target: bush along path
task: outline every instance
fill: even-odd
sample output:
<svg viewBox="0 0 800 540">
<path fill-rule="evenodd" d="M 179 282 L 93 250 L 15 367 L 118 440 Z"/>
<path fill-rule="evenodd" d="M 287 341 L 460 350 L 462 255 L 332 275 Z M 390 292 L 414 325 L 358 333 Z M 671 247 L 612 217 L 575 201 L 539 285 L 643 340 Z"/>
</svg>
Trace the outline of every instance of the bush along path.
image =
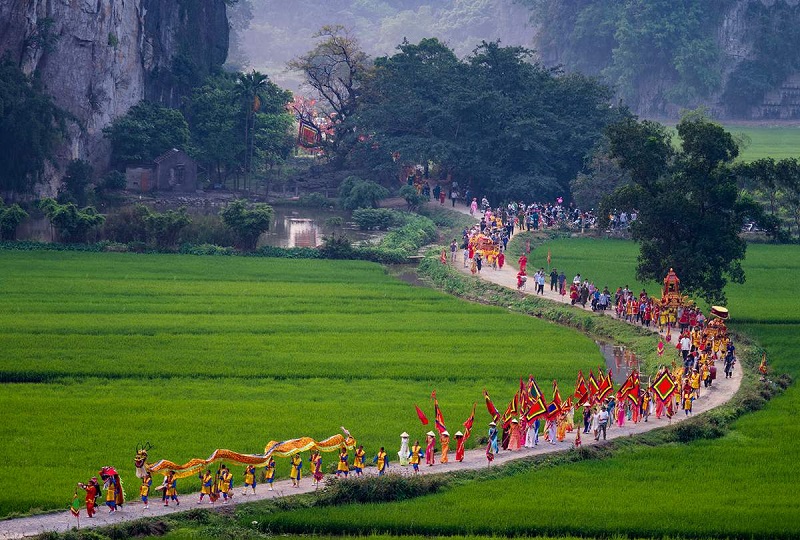
<svg viewBox="0 0 800 540">
<path fill-rule="evenodd" d="M 615 340 L 633 349 L 648 361 L 647 349 L 655 351 L 654 331 L 633 326 L 600 314 L 563 304 L 558 296 L 546 293 L 544 299 L 531 297 L 533 290 L 520 292 L 516 291 L 516 269 L 507 267 L 502 270 L 484 269 L 479 279 L 464 275 L 460 258 L 453 264 L 443 265 L 434 254 L 422 261 L 420 272 L 438 287 L 468 299 L 509 307 L 579 329 L 593 335 Z M 711 387 L 702 390 L 701 398 L 695 402 L 692 417 L 684 416 L 682 411 L 670 420 L 665 417 L 657 419 L 652 414 L 647 422 L 627 422 L 621 427 L 611 423 L 607 433 L 607 441 L 595 441 L 591 434 L 581 434 L 581 449 L 575 449 L 576 432 L 583 431 L 579 425 L 563 441 L 547 442 L 541 436 L 537 446 L 516 451 L 500 451 L 489 466 L 484 447 L 466 451 L 463 462 L 437 463 L 432 467 L 421 465 L 422 475 L 495 469 L 509 462 L 526 458 L 534 461 L 557 452 L 577 452 L 576 460 L 593 457 L 592 446 L 613 446 L 615 440 L 621 440 L 675 423 L 676 434 L 667 440 L 689 440 L 697 437 L 688 430 L 684 434 L 679 426 L 689 419 L 723 405 L 735 395 L 743 380 L 744 365 L 740 362 L 731 379 L 717 379 Z M 255 494 L 243 495 L 241 484 L 236 486 L 234 499 L 227 506 L 219 501 L 213 506 L 208 503 L 198 504 L 199 493 L 180 493 L 180 505 L 163 506 L 156 491 L 152 493 L 149 508 L 145 509 L 136 496 L 138 485 L 131 462 L 130 469 L 121 471 L 128 482 L 123 484 L 129 499 L 120 512 L 108 513 L 104 506 L 90 520 L 81 509 L 80 528 L 110 527 L 145 518 L 156 518 L 201 507 L 221 509 L 244 503 L 277 499 L 316 491 L 309 478 L 304 478 L 296 489 L 287 481 L 276 481 L 271 492 L 266 485 L 259 485 Z M 69 501 L 65 501 L 65 511 L 0 521 L 0 538 L 19 538 L 51 532 L 65 532 L 77 527 L 78 523 L 67 508 Z M 397 465 L 397 452 L 389 447 L 390 464 L 388 475 L 410 475 L 411 468 Z M 477 425 L 472 436 L 480 438 L 487 432 Z M 728 422 L 743 411 L 740 407 L 726 416 Z M 336 454 L 327 454 L 322 457 L 328 464 L 336 459 Z M 367 467 L 365 476 L 374 477 L 377 473 L 374 467 Z M 396 434 L 387 434 L 387 440 L 396 440 Z M 655 361 L 655 354 L 650 353 L 650 361 Z M 161 483 L 158 476 L 153 484 Z"/>
</svg>

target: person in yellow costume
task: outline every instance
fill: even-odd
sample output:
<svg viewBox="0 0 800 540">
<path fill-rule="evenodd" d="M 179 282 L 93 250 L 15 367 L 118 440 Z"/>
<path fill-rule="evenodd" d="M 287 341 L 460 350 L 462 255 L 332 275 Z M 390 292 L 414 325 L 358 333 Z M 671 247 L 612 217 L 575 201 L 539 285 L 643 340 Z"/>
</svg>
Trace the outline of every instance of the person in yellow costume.
<svg viewBox="0 0 800 540">
<path fill-rule="evenodd" d="M 264 475 L 264 479 L 268 485 L 268 490 L 273 491 L 272 485 L 274 481 L 275 472 L 276 464 L 273 458 L 271 456 L 268 462 L 265 467 Z"/>
<path fill-rule="evenodd" d="M 366 453 L 363 448 L 363 445 L 360 445 L 354 454 L 354 459 L 353 466 L 356 476 L 360 476 L 363 474 L 364 462 L 364 458 Z"/>
<path fill-rule="evenodd" d="M 348 466 L 349 455 L 346 447 L 342 446 L 339 456 L 339 461 L 337 467 L 336 476 L 338 477 L 342 475 L 346 478 L 349 474 L 349 464 Z"/>
<path fill-rule="evenodd" d="M 152 479 L 151 475 L 148 471 L 142 481 L 140 488 L 140 496 L 143 503 L 143 509 L 149 509 L 149 494 L 152 483 Z"/>
<path fill-rule="evenodd" d="M 223 464 L 220 469 L 219 473 L 218 490 L 222 495 L 224 504 L 227 504 L 228 500 L 233 500 L 233 495 L 232 484 L 233 476 L 228 469 L 226 465 Z"/>
<path fill-rule="evenodd" d="M 690 378 L 690 382 L 692 390 L 696 399 L 700 397 L 700 384 L 701 378 L 700 374 L 697 369 L 692 371 Z"/>
<path fill-rule="evenodd" d="M 422 450 L 418 440 L 416 440 L 412 447 L 410 451 L 409 462 L 411 464 L 415 474 L 419 473 L 420 458 Z"/>
<path fill-rule="evenodd" d="M 450 434 L 446 429 L 440 436 L 441 452 L 440 463 L 445 464 L 449 462 L 449 458 L 448 456 L 449 452 Z"/>
<path fill-rule="evenodd" d="M 388 456 L 385 451 L 384 447 L 381 447 L 375 459 L 377 465 L 378 471 L 378 475 L 381 476 L 385 474 L 386 469 L 388 466 Z"/>
<path fill-rule="evenodd" d="M 212 497 L 212 489 L 214 481 L 211 471 L 207 468 L 206 471 L 199 474 L 201 482 L 201 489 L 199 498 L 196 504 L 201 504 L 205 496 L 208 495 L 209 497 L 209 502 L 213 504 L 214 500 Z"/>
<path fill-rule="evenodd" d="M 292 487 L 299 487 L 299 483 L 301 479 L 302 459 L 299 454 L 294 454 L 292 457 L 290 462 L 291 466 L 290 474 L 290 478 L 292 482 Z"/>
<path fill-rule="evenodd" d="M 255 468 L 252 464 L 245 467 L 244 476 L 244 488 L 242 494 L 247 496 L 247 491 L 248 485 L 252 490 L 253 494 L 257 493 L 256 492 L 256 481 Z"/>
</svg>

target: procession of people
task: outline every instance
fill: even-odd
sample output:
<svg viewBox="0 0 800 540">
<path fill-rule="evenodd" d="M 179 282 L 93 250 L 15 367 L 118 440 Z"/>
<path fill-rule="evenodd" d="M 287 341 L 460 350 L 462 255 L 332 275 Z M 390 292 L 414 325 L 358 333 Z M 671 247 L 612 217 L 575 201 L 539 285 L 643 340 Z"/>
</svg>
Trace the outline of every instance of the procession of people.
<svg viewBox="0 0 800 540">
<path fill-rule="evenodd" d="M 611 311 L 620 321 L 651 328 L 659 335 L 658 353 L 661 358 L 674 342 L 675 361 L 664 360 L 653 377 L 644 378 L 635 365 L 623 383 L 615 390 L 611 371 L 599 367 L 586 378 L 581 370 L 577 375 L 574 391 L 563 400 L 556 381 L 547 397 L 533 377 L 521 378 L 519 388 L 502 414 L 484 389 L 485 404 L 490 417 L 485 436 L 479 440 L 488 467 L 501 453 L 512 453 L 547 445 L 581 446 L 581 433 L 597 441 L 606 439 L 609 431 L 655 418 L 670 421 L 680 411 L 691 416 L 694 404 L 716 380 L 717 364 L 723 364 L 726 378 L 731 378 L 736 361 L 735 347 L 725 326 L 728 311 L 715 305 L 709 319 L 680 292 L 680 281 L 672 270 L 665 279 L 661 297 L 652 297 L 644 290 L 636 294 L 625 284 L 612 293 L 578 274 L 569 282 L 564 270 L 539 268 L 529 279 L 527 275 L 528 257 L 524 251 L 517 261 L 517 289 L 533 285 L 533 294 L 544 295 L 549 280 L 549 292 L 570 296 L 571 304 L 591 305 L 593 311 Z M 558 205 L 527 205 L 514 203 L 493 211 L 484 197 L 479 206 L 483 214 L 478 224 L 462 232 L 463 265 L 476 274 L 484 269 L 503 270 L 508 242 L 516 230 L 552 225 L 554 217 L 565 211 Z M 451 462 L 452 441 L 434 390 L 431 396 L 434 407 L 434 427 L 410 443 L 410 433 L 402 432 L 396 468 L 384 446 L 379 447 L 371 461 L 378 477 L 398 468 L 408 468 L 414 475 L 468 461 L 466 450 L 475 419 L 475 404 L 470 416 L 455 433 L 455 455 Z M 343 480 L 365 473 L 367 451 L 361 446 L 341 444 L 336 458 L 326 472 L 321 451 L 313 447 L 308 458 L 312 487 L 320 488 L 328 472 Z M 122 483 L 114 468 L 104 467 L 97 477 L 76 485 L 85 492 L 86 515 L 93 518 L 104 490 L 109 513 L 121 510 L 125 499 Z M 234 500 L 235 474 L 222 462 L 214 473 L 210 467 L 198 473 L 201 489 L 196 504 L 226 504 Z M 257 494 L 257 486 L 264 483 L 271 492 L 276 475 L 276 461 L 271 457 L 261 465 L 260 476 L 255 465 L 246 464 L 241 472 L 242 496 Z M 167 470 L 159 488 L 163 506 L 179 505 L 176 471 Z M 303 479 L 303 458 L 299 451 L 289 457 L 289 478 L 293 488 L 299 488 Z M 145 469 L 139 488 L 143 511 L 148 509 L 153 476 Z M 457 240 L 451 242 L 449 263 L 456 264 Z M 430 422 L 419 407 L 415 408 L 424 427 Z M 473 197 L 470 210 L 477 211 L 479 202 Z"/>
</svg>

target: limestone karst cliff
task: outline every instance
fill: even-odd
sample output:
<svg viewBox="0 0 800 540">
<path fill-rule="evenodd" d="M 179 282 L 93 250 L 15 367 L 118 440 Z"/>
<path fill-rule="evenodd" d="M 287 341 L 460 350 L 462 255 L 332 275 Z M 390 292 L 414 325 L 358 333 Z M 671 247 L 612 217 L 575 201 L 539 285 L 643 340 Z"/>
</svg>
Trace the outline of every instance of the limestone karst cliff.
<svg viewBox="0 0 800 540">
<path fill-rule="evenodd" d="M 102 133 L 102 129 L 140 100 L 146 99 L 176 106 L 190 85 L 224 63 L 227 54 L 229 33 L 225 0 L 1 0 L 0 5 L 0 55 L 9 55 L 26 73 L 38 75 L 57 104 L 72 116 L 69 139 L 60 147 L 56 164 L 47 169 L 48 182 L 40 188 L 42 194 L 52 194 L 61 173 L 57 167 L 72 159 L 86 159 L 102 170 L 108 162 L 109 146 Z"/>
</svg>

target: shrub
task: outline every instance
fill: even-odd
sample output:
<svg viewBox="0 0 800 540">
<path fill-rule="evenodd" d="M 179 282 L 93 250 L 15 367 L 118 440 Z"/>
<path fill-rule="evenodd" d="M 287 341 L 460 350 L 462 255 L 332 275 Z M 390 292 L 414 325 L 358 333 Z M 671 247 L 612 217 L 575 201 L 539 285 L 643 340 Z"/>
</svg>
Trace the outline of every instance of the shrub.
<svg viewBox="0 0 800 540">
<path fill-rule="evenodd" d="M 14 240 L 16 235 L 16 229 L 21 222 L 28 217 L 28 213 L 23 210 L 17 203 L 9 206 L 4 206 L 2 199 L 0 199 L 0 240 Z"/>
<path fill-rule="evenodd" d="M 359 208 L 353 211 L 352 217 L 356 224 L 363 230 L 376 229 L 385 230 L 389 228 L 403 225 L 406 221 L 406 216 L 399 212 L 388 209 Z"/>
<path fill-rule="evenodd" d="M 330 206 L 331 201 L 321 193 L 315 192 L 309 194 L 300 196 L 298 201 L 301 206 L 316 208 L 320 208 Z"/>
<path fill-rule="evenodd" d="M 49 197 L 40 201 L 40 207 L 53 225 L 58 231 L 62 241 L 68 243 L 76 243 L 85 242 L 88 232 L 103 223 L 105 219 L 102 215 L 98 214 L 96 209 L 91 206 L 81 209 L 71 202 L 62 205 Z"/>
<path fill-rule="evenodd" d="M 386 197 L 390 194 L 387 189 L 374 182 L 365 180 L 355 176 L 349 176 L 341 185 L 339 191 L 340 203 L 343 208 L 351 210 L 358 208 L 376 208 L 379 200 Z"/>
<path fill-rule="evenodd" d="M 326 488 L 316 502 L 317 506 L 339 505 L 357 503 L 374 503 L 404 500 L 435 493 L 448 483 L 448 479 L 443 475 L 416 475 L 410 476 L 395 474 L 389 474 L 383 476 L 350 478 L 344 480 L 333 478 L 326 482 Z"/>
<path fill-rule="evenodd" d="M 233 246 L 235 242 L 235 237 L 231 229 L 226 226 L 218 215 L 196 215 L 192 217 L 191 222 L 182 229 L 179 241 L 180 244 L 211 244 L 219 246 Z"/>
<path fill-rule="evenodd" d="M 248 205 L 247 201 L 240 199 L 231 203 L 219 213 L 225 225 L 230 228 L 236 238 L 237 247 L 247 250 L 255 249 L 259 235 L 268 229 L 273 216 L 273 210 L 271 206 L 263 203 Z"/>
</svg>

